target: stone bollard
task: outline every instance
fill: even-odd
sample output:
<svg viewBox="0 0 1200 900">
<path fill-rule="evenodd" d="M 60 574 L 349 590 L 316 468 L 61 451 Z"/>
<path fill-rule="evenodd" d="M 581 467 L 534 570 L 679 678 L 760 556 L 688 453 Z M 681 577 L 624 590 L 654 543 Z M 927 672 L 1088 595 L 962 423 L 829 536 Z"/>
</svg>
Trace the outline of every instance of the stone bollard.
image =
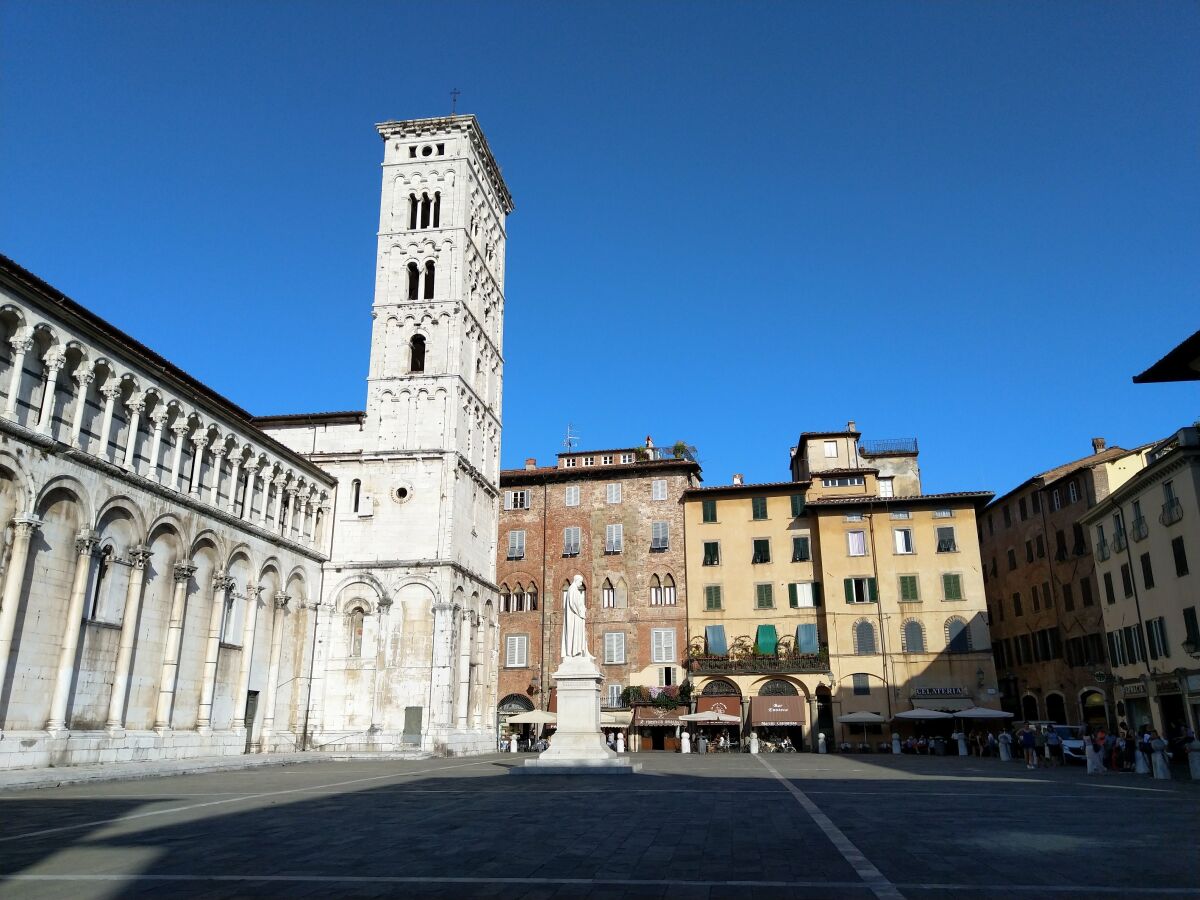
<svg viewBox="0 0 1200 900">
<path fill-rule="evenodd" d="M 756 732 L 752 731 L 750 737 L 750 753 L 753 755 L 759 753 L 759 740 Z"/>
<path fill-rule="evenodd" d="M 509 746 L 509 753 L 518 753 L 518 738 L 514 735 L 510 737 Z"/>
<path fill-rule="evenodd" d="M 822 733 L 818 733 L 818 753 L 823 754 L 828 753 L 827 749 L 826 736 Z"/>
<path fill-rule="evenodd" d="M 625 737 L 623 731 L 622 733 L 618 733 L 616 741 L 616 751 L 619 755 L 625 753 Z"/>
<path fill-rule="evenodd" d="M 681 753 L 686 754 L 691 754 L 691 744 L 689 732 L 684 731 L 681 737 Z"/>
<path fill-rule="evenodd" d="M 893 731 L 891 739 L 891 752 L 896 755 L 901 754 L 902 750 L 899 734 Z"/>
</svg>

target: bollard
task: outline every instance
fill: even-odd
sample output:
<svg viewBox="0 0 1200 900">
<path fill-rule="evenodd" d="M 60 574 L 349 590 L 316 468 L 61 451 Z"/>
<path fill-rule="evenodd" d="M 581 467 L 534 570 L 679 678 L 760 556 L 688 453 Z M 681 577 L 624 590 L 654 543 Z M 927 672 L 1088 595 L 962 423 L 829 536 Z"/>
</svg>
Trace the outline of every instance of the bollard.
<svg viewBox="0 0 1200 900">
<path fill-rule="evenodd" d="M 818 733 L 818 753 L 823 754 L 827 753 L 826 736 L 822 733 Z"/>
<path fill-rule="evenodd" d="M 891 742 L 891 753 L 898 755 L 902 753 L 900 738 L 898 733 L 893 732 Z"/>
<path fill-rule="evenodd" d="M 616 752 L 619 754 L 624 754 L 626 749 L 625 744 L 625 737 L 623 732 L 617 734 L 616 745 Z"/>
<path fill-rule="evenodd" d="M 759 740 L 756 732 L 752 731 L 750 737 L 750 754 L 759 754 Z"/>
<path fill-rule="evenodd" d="M 691 744 L 689 732 L 684 731 L 681 737 L 681 753 L 686 754 L 691 753 Z"/>
</svg>

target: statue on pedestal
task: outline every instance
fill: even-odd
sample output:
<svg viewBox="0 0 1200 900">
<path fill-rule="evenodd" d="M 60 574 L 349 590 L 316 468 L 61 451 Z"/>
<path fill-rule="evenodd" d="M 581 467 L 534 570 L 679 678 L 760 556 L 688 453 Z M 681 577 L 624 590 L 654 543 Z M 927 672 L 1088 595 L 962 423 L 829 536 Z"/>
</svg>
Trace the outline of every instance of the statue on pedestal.
<svg viewBox="0 0 1200 900">
<path fill-rule="evenodd" d="M 563 661 L 574 657 L 593 658 L 587 647 L 586 622 L 586 610 L 582 576 L 576 575 L 567 590 L 564 607 L 561 649 L 561 654 Z"/>
</svg>

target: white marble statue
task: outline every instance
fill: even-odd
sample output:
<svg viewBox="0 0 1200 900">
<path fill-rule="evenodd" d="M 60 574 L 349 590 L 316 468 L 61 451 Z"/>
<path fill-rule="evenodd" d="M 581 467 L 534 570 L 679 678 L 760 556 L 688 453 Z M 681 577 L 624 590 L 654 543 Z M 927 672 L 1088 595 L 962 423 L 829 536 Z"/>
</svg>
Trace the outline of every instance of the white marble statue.
<svg viewBox="0 0 1200 900">
<path fill-rule="evenodd" d="M 576 657 L 593 658 L 587 649 L 586 626 L 586 611 L 582 576 L 576 575 L 568 588 L 564 612 L 561 651 L 563 660 Z"/>
</svg>

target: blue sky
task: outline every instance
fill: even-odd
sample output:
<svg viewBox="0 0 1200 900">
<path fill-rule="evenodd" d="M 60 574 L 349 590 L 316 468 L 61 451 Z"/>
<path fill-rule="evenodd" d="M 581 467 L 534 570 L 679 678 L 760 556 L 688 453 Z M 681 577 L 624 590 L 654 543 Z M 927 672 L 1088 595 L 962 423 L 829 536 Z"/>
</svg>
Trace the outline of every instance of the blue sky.
<svg viewBox="0 0 1200 900">
<path fill-rule="evenodd" d="M 857 423 L 867 437 L 919 437 L 925 490 L 1008 489 L 1033 472 L 1085 454 L 1094 435 L 1128 446 L 1158 437 L 1200 416 L 1196 385 L 1132 386 L 1130 378 L 1199 326 L 1200 245 L 1200 8 L 1194 3 L 857 2 L 732 4 L 71 3 L 6 1 L 0 8 L 0 250 L 256 414 L 363 408 L 382 150 L 374 122 L 448 113 L 450 88 L 462 89 L 458 110 L 478 115 L 517 202 L 509 224 L 503 465 L 553 457 L 571 420 L 587 448 L 683 439 L 698 446 L 707 481 L 786 479 L 787 452 L 799 432 Z"/>
</svg>

